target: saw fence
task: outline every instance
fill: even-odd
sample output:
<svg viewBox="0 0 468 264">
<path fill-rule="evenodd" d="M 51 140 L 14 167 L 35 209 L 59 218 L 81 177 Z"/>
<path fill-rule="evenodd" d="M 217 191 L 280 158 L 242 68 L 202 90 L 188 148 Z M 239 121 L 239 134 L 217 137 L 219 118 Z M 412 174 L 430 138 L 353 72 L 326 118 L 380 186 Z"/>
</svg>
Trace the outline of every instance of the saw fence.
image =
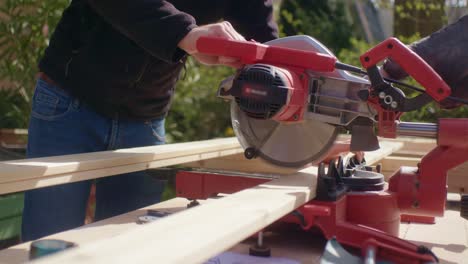
<svg viewBox="0 0 468 264">
<path fill-rule="evenodd" d="M 257 160 L 245 160 L 242 155 L 243 151 L 235 138 L 204 141 L 74 155 L 25 160 L 9 161 L 0 163 L 0 190 L 1 194 L 109 176 L 116 174 L 179 164 L 186 166 L 231 171 L 239 171 L 271 174 L 274 179 L 266 183 L 164 218 L 149 224 L 128 227 L 125 222 L 103 220 L 103 224 L 92 224 L 90 229 L 84 227 L 51 236 L 77 243 L 78 247 L 57 255 L 41 259 L 37 263 L 155 263 L 198 263 L 229 249 L 258 231 L 269 225 L 315 197 L 317 168 L 313 166 L 298 172 L 279 177 L 278 175 L 290 173 Z M 415 165 L 422 156 L 435 146 L 435 141 L 416 138 L 405 138 L 396 140 L 380 140 L 381 150 L 366 153 L 366 159 L 369 164 L 382 164 L 384 172 L 387 176 L 402 165 Z M 466 164 L 449 172 L 449 192 L 464 193 L 468 186 L 465 176 L 468 170 L 468 166 Z M 0 262 L 17 263 L 27 261 L 29 244 L 25 243 L 0 252 Z M 456 263 L 461 263 L 462 257 L 451 255 L 445 259 Z M 468 253 L 466 242 L 458 252 L 463 255 Z"/>
</svg>

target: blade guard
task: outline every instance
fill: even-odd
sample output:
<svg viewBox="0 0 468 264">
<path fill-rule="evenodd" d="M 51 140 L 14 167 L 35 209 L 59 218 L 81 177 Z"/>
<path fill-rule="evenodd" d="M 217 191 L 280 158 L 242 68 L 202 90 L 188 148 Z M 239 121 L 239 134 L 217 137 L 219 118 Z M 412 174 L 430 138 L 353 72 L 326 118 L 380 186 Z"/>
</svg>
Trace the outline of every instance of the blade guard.
<svg viewBox="0 0 468 264">
<path fill-rule="evenodd" d="M 214 37 L 200 37 L 197 42 L 197 50 L 201 53 L 209 55 L 230 57 L 239 59 L 241 63 L 246 64 L 262 63 L 283 66 L 293 67 L 301 69 L 307 69 L 319 72 L 333 72 L 335 69 L 336 57 L 329 55 L 295 49 L 273 46 L 262 44 L 252 41 L 242 41 L 230 40 Z"/>
<path fill-rule="evenodd" d="M 434 69 L 417 54 L 396 38 L 389 38 L 368 51 L 360 57 L 361 63 L 364 68 L 368 69 L 387 58 L 390 58 L 400 65 L 403 69 L 421 85 L 425 88 L 427 93 L 438 102 L 439 102 L 450 96 L 451 92 L 450 88 Z"/>
</svg>

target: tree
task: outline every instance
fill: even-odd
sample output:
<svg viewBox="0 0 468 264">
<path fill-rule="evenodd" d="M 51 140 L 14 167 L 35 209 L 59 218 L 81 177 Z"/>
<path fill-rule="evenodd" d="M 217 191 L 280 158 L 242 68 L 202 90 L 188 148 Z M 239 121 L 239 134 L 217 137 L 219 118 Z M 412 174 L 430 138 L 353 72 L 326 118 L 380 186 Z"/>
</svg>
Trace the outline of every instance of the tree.
<svg viewBox="0 0 468 264">
<path fill-rule="evenodd" d="M 395 0 L 394 12 L 395 24 L 395 35 L 398 36 L 410 37 L 418 33 L 422 36 L 426 36 L 438 30 L 446 24 L 445 5 L 445 0 Z"/>
<path fill-rule="evenodd" d="M 223 79 L 234 73 L 230 68 L 220 66 L 216 67 L 209 67 L 201 65 L 190 57 L 186 64 L 186 71 L 183 75 L 182 79 L 178 82 L 173 102 L 166 121 L 167 135 L 168 142 L 177 142 L 199 140 L 234 135 L 231 126 L 230 118 L 229 103 L 221 99 L 216 96 L 218 86 Z"/>
<path fill-rule="evenodd" d="M 30 100 L 35 84 L 35 80 L 38 70 L 37 63 L 48 43 L 49 38 L 59 19 L 63 10 L 68 4 L 70 0 L 5 0 L 0 6 L 0 98 L 0 127 L 27 127 L 29 118 L 30 104 Z"/>
<path fill-rule="evenodd" d="M 356 26 L 352 23 L 345 0 L 316 0 L 312 1 L 308 0 L 283 0 L 280 8 L 279 21 L 281 31 L 283 35 L 299 35 L 303 34 L 312 36 L 322 42 L 336 53 L 342 49 L 351 47 L 350 40 L 356 30 Z"/>
</svg>

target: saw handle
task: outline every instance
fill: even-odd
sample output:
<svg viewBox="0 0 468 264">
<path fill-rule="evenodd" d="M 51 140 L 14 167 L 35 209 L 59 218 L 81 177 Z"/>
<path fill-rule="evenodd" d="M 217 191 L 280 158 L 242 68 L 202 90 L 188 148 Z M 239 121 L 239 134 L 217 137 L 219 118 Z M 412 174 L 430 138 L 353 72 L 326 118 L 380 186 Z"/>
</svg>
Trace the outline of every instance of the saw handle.
<svg viewBox="0 0 468 264">
<path fill-rule="evenodd" d="M 331 72 L 335 70 L 335 64 L 337 60 L 334 56 L 295 49 L 267 45 L 251 41 L 240 41 L 224 39 L 216 37 L 200 37 L 197 41 L 196 45 L 198 52 L 209 55 L 222 56 L 234 58 L 238 58 L 242 64 L 249 64 L 262 63 L 282 66 L 295 67 L 303 69 L 307 69 L 320 72 Z"/>
<path fill-rule="evenodd" d="M 412 77 L 425 88 L 427 93 L 434 99 L 439 102 L 451 95 L 451 89 L 433 68 L 428 64 L 417 54 L 396 38 L 389 38 L 365 53 L 360 57 L 361 63 L 364 68 L 368 69 L 387 58 L 390 58 L 397 63 Z"/>
</svg>

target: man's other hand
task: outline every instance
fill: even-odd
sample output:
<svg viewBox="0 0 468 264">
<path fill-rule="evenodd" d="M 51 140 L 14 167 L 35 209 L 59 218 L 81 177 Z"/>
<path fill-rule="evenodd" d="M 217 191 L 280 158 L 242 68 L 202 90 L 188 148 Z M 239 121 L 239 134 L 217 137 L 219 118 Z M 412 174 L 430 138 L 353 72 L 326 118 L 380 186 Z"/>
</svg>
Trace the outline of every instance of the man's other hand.
<svg viewBox="0 0 468 264">
<path fill-rule="evenodd" d="M 234 67 L 239 67 L 240 65 L 238 59 L 221 56 L 215 56 L 203 54 L 198 52 L 196 45 L 198 39 L 203 36 L 224 38 L 231 40 L 245 40 L 245 38 L 236 31 L 229 22 L 225 21 L 223 22 L 206 25 L 194 28 L 179 42 L 178 46 L 186 52 L 192 56 L 201 63 L 208 65 L 228 65 Z"/>
<path fill-rule="evenodd" d="M 444 80 L 452 88 L 452 96 L 468 99 L 468 49 L 466 46 L 468 42 L 468 16 L 465 16 L 455 23 L 448 26 L 417 42 L 410 45 L 410 48 L 425 60 Z M 383 67 L 383 69 L 388 76 L 395 79 L 400 79 L 406 77 L 407 73 L 397 64 L 391 60 L 387 60 Z M 461 105 L 454 101 L 446 99 L 440 103 L 443 108 L 453 108 Z"/>
</svg>

